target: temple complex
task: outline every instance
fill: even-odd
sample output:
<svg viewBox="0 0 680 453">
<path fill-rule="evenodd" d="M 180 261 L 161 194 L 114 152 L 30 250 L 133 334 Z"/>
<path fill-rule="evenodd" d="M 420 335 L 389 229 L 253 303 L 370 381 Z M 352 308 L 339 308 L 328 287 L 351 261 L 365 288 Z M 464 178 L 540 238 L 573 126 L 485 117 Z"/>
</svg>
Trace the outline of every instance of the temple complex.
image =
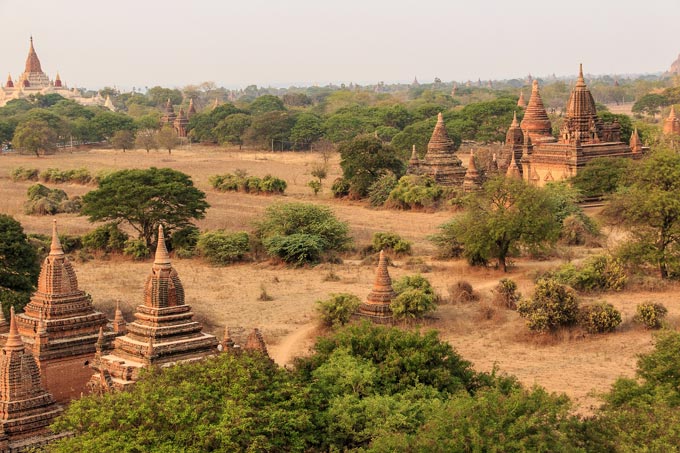
<svg viewBox="0 0 680 453">
<path fill-rule="evenodd" d="M 680 120 L 677 116 L 675 110 L 674 105 L 671 105 L 669 116 L 664 120 L 663 127 L 663 133 L 666 135 L 680 135 Z"/>
<path fill-rule="evenodd" d="M 16 316 L 16 326 L 27 348 L 33 353 L 41 374 L 44 387 L 60 402 L 65 402 L 86 392 L 88 382 L 92 374 L 89 363 L 94 357 L 98 331 L 103 327 L 107 342 L 112 341 L 116 334 L 107 326 L 108 321 L 104 314 L 94 309 L 90 295 L 79 289 L 76 274 L 70 262 L 64 254 L 54 221 L 50 251 L 43 263 L 38 281 L 38 288 L 25 308 L 23 313 Z"/>
<path fill-rule="evenodd" d="M 381 250 L 379 257 L 379 261 L 376 273 L 373 289 L 369 294 L 365 302 L 361 304 L 356 314 L 359 317 L 365 318 L 377 323 L 384 324 L 390 324 L 393 320 L 393 315 L 390 306 L 391 301 L 396 297 L 396 293 L 392 287 L 392 282 L 388 271 L 386 258 Z"/>
<path fill-rule="evenodd" d="M 0 357 L 0 451 L 4 452 L 33 451 L 50 442 L 64 436 L 50 432 L 49 427 L 57 416 L 61 414 L 62 408 L 55 401 L 52 395 L 42 386 L 39 368 L 32 354 L 26 350 L 18 329 L 13 307 L 12 306 L 9 332 Z"/>
<path fill-rule="evenodd" d="M 590 160 L 601 157 L 638 157 L 640 153 L 633 153 L 630 146 L 621 141 L 621 127 L 618 122 L 604 123 L 597 115 L 594 99 L 586 85 L 581 66 L 578 78 L 568 101 L 566 115 L 558 139 L 552 137 L 552 127 L 542 102 L 537 82 L 533 81 L 532 93 L 522 121 L 518 130 L 515 118 L 507 133 L 505 146 L 510 152 L 511 158 L 506 174 L 514 177 L 518 171 L 524 180 L 540 186 L 552 181 L 558 181 L 572 177 Z"/>
<path fill-rule="evenodd" d="M 423 160 L 418 162 L 418 173 L 432 177 L 439 184 L 445 186 L 462 186 L 466 171 L 462 164 L 461 160 L 456 156 L 454 143 L 449 136 L 441 113 L 440 112 L 432 135 L 427 147 L 427 152 Z"/>
<path fill-rule="evenodd" d="M 195 361 L 217 353 L 219 343 L 216 337 L 202 332 L 201 324 L 193 320 L 193 314 L 190 306 L 185 304 L 184 288 L 175 269 L 173 268 L 166 248 L 163 228 L 159 226 L 158 244 L 151 272 L 146 281 L 143 304 L 139 305 L 135 314 L 135 320 L 126 325 L 126 334 L 115 339 L 113 350 L 107 353 L 102 341 L 92 365 L 95 371 L 89 383 L 94 391 L 120 390 L 127 389 L 135 383 L 142 369 L 151 366 L 167 366 L 182 362 Z"/>
</svg>

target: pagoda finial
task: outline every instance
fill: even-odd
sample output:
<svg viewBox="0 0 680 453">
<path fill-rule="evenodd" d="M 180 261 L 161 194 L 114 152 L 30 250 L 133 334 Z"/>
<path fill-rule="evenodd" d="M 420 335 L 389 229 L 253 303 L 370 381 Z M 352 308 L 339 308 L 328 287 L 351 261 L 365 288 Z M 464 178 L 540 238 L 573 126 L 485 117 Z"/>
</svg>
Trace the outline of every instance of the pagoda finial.
<svg viewBox="0 0 680 453">
<path fill-rule="evenodd" d="M 585 82 L 583 72 L 583 66 L 581 62 L 579 65 L 579 72 L 577 81 L 577 85 L 581 86 L 585 86 Z"/>
<path fill-rule="evenodd" d="M 536 79 L 535 78 L 532 82 L 532 93 L 534 92 L 538 92 L 539 88 L 538 80 Z"/>
<path fill-rule="evenodd" d="M 443 123 L 443 116 L 442 112 L 440 112 L 438 113 L 437 122 L 439 123 Z"/>
<path fill-rule="evenodd" d="M 57 221 L 53 219 L 53 226 L 51 246 L 49 256 L 63 256 L 64 252 L 58 235 L 57 228 Z"/>
<path fill-rule="evenodd" d="M 519 127 L 519 122 L 518 124 L 516 112 L 515 110 L 513 113 L 513 120 L 511 124 L 511 127 Z"/>
<path fill-rule="evenodd" d="M 164 235 L 163 225 L 159 225 L 158 234 L 158 240 L 154 263 L 155 265 L 168 266 L 171 264 L 170 258 L 167 250 Z"/>
<path fill-rule="evenodd" d="M 95 345 L 97 352 L 101 353 L 102 350 L 104 345 L 104 336 L 103 327 L 100 326 L 97 341 Z"/>
<path fill-rule="evenodd" d="M 5 351 L 14 350 L 24 350 L 24 345 L 20 335 L 19 336 L 17 325 L 16 327 L 15 313 L 13 305 L 10 309 L 10 324 L 9 333 L 4 348 Z"/>
</svg>

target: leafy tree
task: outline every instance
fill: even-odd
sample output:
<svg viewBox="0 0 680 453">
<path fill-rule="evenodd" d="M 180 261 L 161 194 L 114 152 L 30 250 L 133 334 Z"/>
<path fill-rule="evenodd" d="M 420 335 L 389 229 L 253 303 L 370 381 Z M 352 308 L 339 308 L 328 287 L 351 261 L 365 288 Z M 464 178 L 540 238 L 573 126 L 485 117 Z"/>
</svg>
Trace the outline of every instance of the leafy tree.
<svg viewBox="0 0 680 453">
<path fill-rule="evenodd" d="M 368 195 L 369 187 L 383 175 L 391 173 L 398 177 L 404 173 L 404 164 L 396 155 L 393 149 L 388 145 L 383 144 L 379 139 L 371 136 L 363 135 L 341 145 L 339 151 L 341 158 L 340 164 L 343 171 L 343 177 L 350 185 L 350 194 L 356 197 L 364 197 Z"/>
<path fill-rule="evenodd" d="M 172 105 L 178 105 L 182 103 L 183 97 L 181 91 L 176 89 L 172 89 L 156 86 L 147 90 L 146 96 L 150 101 L 151 104 L 160 107 L 164 106 L 169 98 Z"/>
<path fill-rule="evenodd" d="M 188 175 L 168 168 L 160 169 L 154 167 L 147 169 L 139 169 L 123 170 L 111 173 L 100 180 L 98 189 L 92 191 L 83 196 L 82 214 L 89 216 L 89 221 L 126 221 L 139 233 L 139 238 L 144 240 L 147 247 L 151 247 L 155 233 L 161 223 L 169 233 L 174 229 L 182 228 L 190 224 L 190 219 L 202 219 L 209 205 L 205 200 L 205 193 L 197 189 Z"/>
<path fill-rule="evenodd" d="M 605 209 L 604 214 L 612 221 L 630 228 L 631 239 L 625 247 L 628 255 L 637 261 L 657 265 L 661 278 L 668 278 L 680 271 L 680 155 L 671 151 L 658 150 L 629 170 L 626 186 L 621 188 L 613 197 L 610 206 Z"/>
<path fill-rule="evenodd" d="M 30 120 L 18 125 L 16 129 L 12 140 L 13 146 L 35 153 L 38 158 L 41 152 L 44 154 L 48 151 L 55 149 L 56 145 L 57 137 L 56 133 L 50 127 L 47 122 L 36 120 Z"/>
<path fill-rule="evenodd" d="M 531 299 L 521 301 L 518 305 L 518 312 L 520 316 L 526 318 L 529 329 L 534 331 L 541 332 L 553 331 L 561 327 L 572 325 L 577 321 L 578 315 L 578 302 L 574 291 L 570 288 L 552 279 L 542 279 L 537 282 Z"/>
<path fill-rule="evenodd" d="M 30 244 L 20 223 L 8 215 L 0 214 L 0 302 L 6 315 L 10 312 L 8 307 L 13 306 L 20 311 L 29 300 L 30 295 L 36 284 L 40 269 L 35 249 Z"/>
<path fill-rule="evenodd" d="M 123 113 L 117 112 L 113 112 L 105 110 L 97 112 L 90 122 L 96 133 L 98 138 L 108 140 L 114 135 L 116 131 L 123 130 L 134 131 L 135 127 L 134 120 L 130 117 Z"/>
<path fill-rule="evenodd" d="M 471 264 L 483 264 L 492 258 L 496 259 L 500 268 L 507 272 L 507 258 L 519 252 L 521 247 L 538 248 L 552 244 L 557 240 L 561 227 L 561 220 L 556 217 L 558 205 L 555 199 L 550 196 L 549 190 L 532 186 L 518 179 L 500 177 L 488 181 L 480 192 L 472 195 L 465 202 L 466 212 L 448 223 L 443 235 L 463 247 L 463 254 Z"/>
<path fill-rule="evenodd" d="M 586 163 L 585 167 L 579 170 L 577 174 L 572 178 L 572 182 L 575 188 L 581 192 L 583 196 L 588 197 L 607 195 L 616 191 L 630 164 L 630 160 L 621 158 L 596 158 Z"/>
<path fill-rule="evenodd" d="M 635 113 L 645 113 L 653 117 L 660 112 L 660 108 L 669 104 L 668 100 L 665 96 L 658 94 L 653 93 L 649 93 L 640 98 L 633 106 L 631 110 Z"/>
<path fill-rule="evenodd" d="M 142 129 L 137 132 L 135 139 L 135 145 L 139 148 L 145 149 L 147 153 L 152 149 L 158 149 L 158 144 L 156 140 L 156 132 L 154 129 L 150 129 Z"/>
<path fill-rule="evenodd" d="M 338 294 L 331 294 L 329 299 L 325 300 L 317 300 L 316 304 L 322 320 L 324 324 L 330 327 L 337 327 L 342 326 L 348 323 L 353 315 L 361 304 L 361 300 L 357 296 L 346 293 L 340 293 Z"/>
<path fill-rule="evenodd" d="M 621 127 L 621 140 L 626 143 L 629 143 L 631 136 L 633 132 L 633 126 L 631 118 L 625 114 L 617 114 L 611 113 L 607 111 L 600 111 L 597 116 L 606 123 L 612 123 L 615 121 L 619 123 Z"/>
<path fill-rule="evenodd" d="M 224 144 L 228 143 L 238 145 L 240 150 L 241 149 L 245 132 L 251 124 L 251 116 L 241 113 L 235 113 L 224 118 L 217 124 L 213 130 L 213 133 L 215 137 L 220 144 Z"/>
<path fill-rule="evenodd" d="M 257 115 L 269 112 L 280 111 L 284 111 L 285 107 L 283 101 L 279 97 L 271 95 L 264 95 L 257 98 L 250 104 L 249 109 L 253 115 Z"/>
<path fill-rule="evenodd" d="M 135 143 L 135 136 L 131 131 L 127 130 L 119 130 L 114 133 L 110 140 L 111 144 L 114 148 L 122 149 L 124 153 L 127 149 L 131 149 Z"/>
<path fill-rule="evenodd" d="M 294 126 L 291 130 L 290 138 L 295 143 L 306 147 L 313 142 L 319 139 L 323 134 L 322 120 L 316 115 L 309 113 L 303 113 L 298 116 Z"/>
<path fill-rule="evenodd" d="M 171 154 L 171 150 L 175 148 L 180 144 L 180 140 L 178 136 L 176 131 L 170 126 L 166 125 L 159 130 L 156 134 L 155 140 L 159 147 L 163 148 L 168 150 L 168 154 Z"/>
<path fill-rule="evenodd" d="M 306 94 L 302 93 L 288 92 L 282 96 L 282 100 L 285 105 L 293 107 L 304 107 L 312 104 L 312 99 Z"/>
<path fill-rule="evenodd" d="M 338 143 L 351 140 L 363 133 L 371 132 L 374 128 L 373 124 L 368 120 L 360 116 L 353 112 L 341 111 L 328 117 L 324 123 L 323 128 L 326 132 L 326 137 L 334 143 Z"/>
<path fill-rule="evenodd" d="M 270 111 L 253 117 L 250 126 L 246 132 L 244 138 L 247 141 L 265 148 L 272 147 L 272 141 L 276 147 L 279 144 L 283 148 L 289 144 L 291 130 L 295 123 L 295 117 L 288 112 L 284 111 Z"/>
</svg>

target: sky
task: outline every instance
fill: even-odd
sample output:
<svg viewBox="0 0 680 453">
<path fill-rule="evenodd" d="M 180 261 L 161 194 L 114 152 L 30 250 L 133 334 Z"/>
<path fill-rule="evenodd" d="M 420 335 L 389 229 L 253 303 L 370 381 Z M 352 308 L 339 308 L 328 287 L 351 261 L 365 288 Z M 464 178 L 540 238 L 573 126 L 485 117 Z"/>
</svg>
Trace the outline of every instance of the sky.
<svg viewBox="0 0 680 453">
<path fill-rule="evenodd" d="M 586 74 L 629 74 L 664 72 L 680 52 L 680 40 L 677 22 L 680 17 L 680 0 L 575 0 L 567 1 L 533 0 L 416 0 L 345 0 L 332 2 L 321 0 L 183 0 L 119 0 L 112 2 L 85 0 L 38 1 L 24 2 L 0 0 L 0 79 L 10 72 L 15 79 L 23 71 L 31 34 L 44 71 L 53 79 L 57 70 L 67 85 L 97 89 L 108 85 L 126 89 L 156 86 L 179 87 L 209 81 L 233 89 L 250 85 L 282 87 L 353 83 L 365 84 L 411 82 L 415 76 L 422 82 L 430 82 L 437 76 L 443 81 L 504 79 L 555 74 L 559 76 L 575 75 L 582 61 Z"/>
</svg>

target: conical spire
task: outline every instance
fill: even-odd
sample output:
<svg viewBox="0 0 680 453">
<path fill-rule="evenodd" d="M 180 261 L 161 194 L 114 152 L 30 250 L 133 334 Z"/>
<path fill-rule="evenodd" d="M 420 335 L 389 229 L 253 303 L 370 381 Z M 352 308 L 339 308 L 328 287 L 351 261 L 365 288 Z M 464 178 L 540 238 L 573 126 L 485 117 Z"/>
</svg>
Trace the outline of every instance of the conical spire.
<svg viewBox="0 0 680 453">
<path fill-rule="evenodd" d="M 126 334 L 126 322 L 123 316 L 123 314 L 120 308 L 119 302 L 117 300 L 113 323 L 112 324 L 114 333 L 119 334 Z"/>
<path fill-rule="evenodd" d="M 481 187 L 480 180 L 480 175 L 477 169 L 474 157 L 474 152 L 471 150 L 468 165 L 463 184 L 463 189 L 466 191 L 471 191 L 476 190 Z"/>
<path fill-rule="evenodd" d="M 674 121 L 673 120 L 678 120 L 675 109 L 673 104 L 672 103 L 671 108 L 669 113 L 668 120 Z"/>
<path fill-rule="evenodd" d="M 16 350 L 24 350 L 24 345 L 20 335 L 19 334 L 16 324 L 14 307 L 12 306 L 10 309 L 10 324 L 9 333 L 4 348 L 5 351 Z"/>
<path fill-rule="evenodd" d="M 437 154 L 442 153 L 453 153 L 453 143 L 448 134 L 444 121 L 442 113 L 438 112 L 437 121 L 430 140 L 428 144 L 428 154 L 433 153 Z"/>
<path fill-rule="evenodd" d="M 524 133 L 530 135 L 533 140 L 539 139 L 545 139 L 552 138 L 552 126 L 541 98 L 539 88 L 538 80 L 533 80 L 532 85 L 532 93 L 520 126 Z"/>
<path fill-rule="evenodd" d="M 518 98 L 517 106 L 524 108 L 526 107 L 526 102 L 522 91 L 520 91 L 519 100 Z"/>
<path fill-rule="evenodd" d="M 517 120 L 517 115 L 515 110 L 513 113 L 513 120 L 511 124 L 511 127 L 518 127 L 519 125 L 518 121 Z"/>
<path fill-rule="evenodd" d="M 187 113 L 187 116 L 190 117 L 197 113 L 196 112 L 196 111 L 194 103 L 193 98 L 190 98 L 189 105 Z"/>
<path fill-rule="evenodd" d="M 101 353 L 103 349 L 104 343 L 104 336 L 103 327 L 100 327 L 96 344 L 95 345 L 97 353 Z"/>
<path fill-rule="evenodd" d="M 585 86 L 585 82 L 583 72 L 583 66 L 581 62 L 579 65 L 579 72 L 576 84 L 578 86 Z"/>
<path fill-rule="evenodd" d="M 31 35 L 30 40 L 29 52 L 28 54 L 25 67 L 25 74 L 34 73 L 42 73 L 41 64 L 38 57 L 33 45 L 33 39 Z"/>
<path fill-rule="evenodd" d="M 159 225 L 157 246 L 155 256 L 154 265 L 166 267 L 167 266 L 168 268 L 171 264 L 170 258 L 167 250 L 164 235 L 163 225 Z"/>
<path fill-rule="evenodd" d="M 640 138 L 638 132 L 637 128 L 635 128 L 631 136 L 629 144 L 631 149 L 633 153 L 640 153 L 642 150 L 642 143 Z"/>
<path fill-rule="evenodd" d="M 53 219 L 53 224 L 52 237 L 49 256 L 64 256 L 64 252 L 58 235 L 57 228 L 57 221 Z"/>
<path fill-rule="evenodd" d="M 8 88 L 13 88 L 14 86 L 14 84 L 10 73 L 8 73 L 8 76 L 7 81 L 5 87 Z"/>
<path fill-rule="evenodd" d="M 519 169 L 519 167 L 516 161 L 514 152 L 512 153 L 511 154 L 511 161 L 506 173 L 506 177 L 511 178 L 515 178 L 520 179 L 522 178 L 521 173 Z"/>
<path fill-rule="evenodd" d="M 392 287 L 392 281 L 388 271 L 387 260 L 383 251 L 381 249 L 379 256 L 379 261 L 376 272 L 373 289 L 372 290 L 368 297 L 369 302 L 384 303 L 390 304 L 389 303 L 396 295 Z"/>
<path fill-rule="evenodd" d="M 57 71 L 54 83 L 54 86 L 58 88 L 62 87 L 62 81 L 61 81 L 59 73 Z"/>
</svg>

